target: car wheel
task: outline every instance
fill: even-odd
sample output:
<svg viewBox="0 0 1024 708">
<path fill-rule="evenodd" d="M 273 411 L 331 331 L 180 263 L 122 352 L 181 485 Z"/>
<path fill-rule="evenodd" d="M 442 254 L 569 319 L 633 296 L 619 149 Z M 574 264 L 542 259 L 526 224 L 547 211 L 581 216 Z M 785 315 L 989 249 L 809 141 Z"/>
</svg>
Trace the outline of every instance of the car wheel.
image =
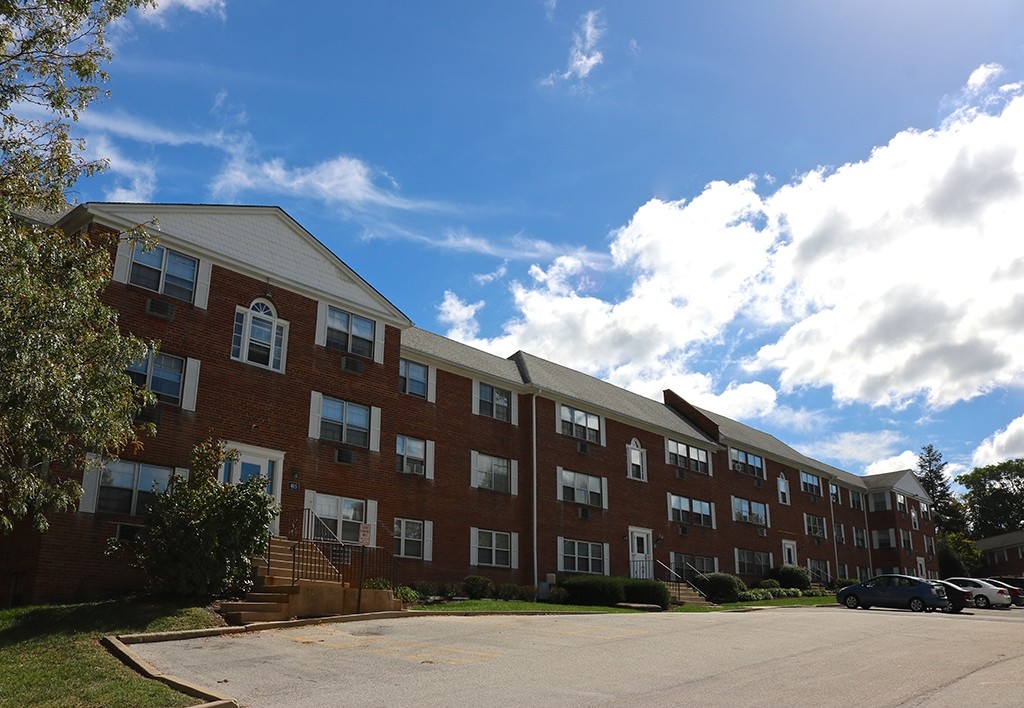
<svg viewBox="0 0 1024 708">
<path fill-rule="evenodd" d="M 988 608 L 991 604 L 988 598 L 985 595 L 979 594 L 975 596 L 974 601 L 975 606 L 979 608 Z"/>
<path fill-rule="evenodd" d="M 925 606 L 923 600 L 919 598 L 915 597 L 909 601 L 909 608 L 914 612 L 920 612 L 924 610 Z"/>
<path fill-rule="evenodd" d="M 844 603 L 847 608 L 854 609 L 858 608 L 859 602 L 859 598 L 855 595 L 851 594 L 845 598 Z"/>
</svg>

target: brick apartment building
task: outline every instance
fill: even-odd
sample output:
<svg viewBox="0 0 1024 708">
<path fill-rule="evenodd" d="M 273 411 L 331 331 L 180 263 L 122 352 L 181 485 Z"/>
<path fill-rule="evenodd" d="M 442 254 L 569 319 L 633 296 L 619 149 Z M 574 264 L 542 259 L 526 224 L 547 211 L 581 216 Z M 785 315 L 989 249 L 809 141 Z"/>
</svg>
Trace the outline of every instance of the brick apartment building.
<svg viewBox="0 0 1024 708">
<path fill-rule="evenodd" d="M 401 580 L 455 581 L 473 573 L 498 582 L 535 586 L 553 574 L 596 573 L 669 579 L 711 571 L 732 572 L 752 584 L 783 562 L 807 567 L 815 581 L 896 572 L 938 577 L 929 500 L 910 470 L 860 477 L 808 458 L 771 435 L 691 404 L 671 390 L 660 403 L 522 351 L 504 359 L 415 327 L 405 315 L 278 207 L 88 203 L 74 208 L 58 222 L 64 228 L 118 232 L 157 217 L 160 247 L 147 253 L 121 241 L 105 300 L 119 311 L 121 327 L 160 346 L 128 373 L 155 391 L 160 401 L 147 415 L 159 428 L 142 450 L 82 476 L 84 491 L 78 511 L 56 516 L 44 535 L 21 525 L 0 540 L 0 605 L 61 601 L 139 586 L 142 580 L 123 558 L 103 554 L 108 538 L 128 535 L 139 527 L 148 496 L 185 470 L 192 445 L 212 435 L 240 453 L 220 474 L 225 483 L 263 474 L 285 518 L 307 508 L 340 540 L 385 548 L 401 560 Z"/>
</svg>

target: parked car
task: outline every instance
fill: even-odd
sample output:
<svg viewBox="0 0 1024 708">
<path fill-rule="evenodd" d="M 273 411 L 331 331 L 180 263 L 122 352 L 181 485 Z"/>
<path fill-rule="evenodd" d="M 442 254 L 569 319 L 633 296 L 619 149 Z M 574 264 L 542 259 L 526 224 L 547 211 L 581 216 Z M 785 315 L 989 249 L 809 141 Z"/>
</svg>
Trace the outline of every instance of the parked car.
<svg viewBox="0 0 1024 708">
<path fill-rule="evenodd" d="M 1005 588 L 1009 594 L 1012 604 L 1018 606 L 1024 606 L 1024 592 L 1020 588 L 995 578 L 983 578 L 983 580 L 995 586 Z"/>
<path fill-rule="evenodd" d="M 1014 576 L 992 576 L 992 579 L 998 580 L 1009 585 L 1016 587 L 1024 591 L 1024 577 Z"/>
<path fill-rule="evenodd" d="M 929 582 L 940 584 L 945 588 L 947 599 L 950 603 L 942 610 L 951 613 L 959 613 L 967 607 L 973 607 L 973 595 L 971 591 L 948 581 L 942 580 L 933 580 Z"/>
<path fill-rule="evenodd" d="M 858 607 L 868 609 L 873 606 L 881 606 L 895 608 L 908 608 L 915 612 L 928 611 L 949 606 L 945 586 L 919 577 L 896 574 L 886 574 L 874 577 L 864 582 L 844 587 L 837 592 L 837 601 L 849 608 L 854 609 Z"/>
<path fill-rule="evenodd" d="M 1011 603 L 1010 593 L 1004 588 L 996 586 L 983 580 L 975 578 L 953 577 L 946 580 L 971 591 L 973 595 L 975 606 L 979 608 L 1000 607 L 1009 607 Z"/>
</svg>

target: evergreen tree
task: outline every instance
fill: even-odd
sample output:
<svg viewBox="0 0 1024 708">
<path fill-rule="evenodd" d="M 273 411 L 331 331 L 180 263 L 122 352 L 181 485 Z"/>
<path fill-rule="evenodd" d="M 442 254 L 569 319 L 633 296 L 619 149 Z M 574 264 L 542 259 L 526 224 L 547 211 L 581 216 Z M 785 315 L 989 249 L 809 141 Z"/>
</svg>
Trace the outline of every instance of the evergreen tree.
<svg viewBox="0 0 1024 708">
<path fill-rule="evenodd" d="M 962 505 L 950 488 L 949 481 L 945 474 L 945 468 L 948 463 L 942 460 L 942 455 L 933 445 L 929 444 L 922 447 L 922 452 L 918 457 L 917 478 L 923 488 L 932 500 L 932 512 L 939 534 L 962 533 L 966 531 L 965 517 Z"/>
</svg>

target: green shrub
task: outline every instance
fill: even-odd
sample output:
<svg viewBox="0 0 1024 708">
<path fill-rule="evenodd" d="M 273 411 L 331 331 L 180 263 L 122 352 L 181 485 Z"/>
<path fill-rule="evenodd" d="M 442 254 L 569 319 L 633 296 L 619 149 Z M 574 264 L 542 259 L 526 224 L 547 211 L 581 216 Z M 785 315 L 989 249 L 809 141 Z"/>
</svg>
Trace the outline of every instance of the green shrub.
<svg viewBox="0 0 1024 708">
<path fill-rule="evenodd" d="M 495 585 L 490 579 L 480 576 L 468 576 L 462 580 L 462 590 L 466 597 L 475 600 L 489 598 L 493 597 L 495 592 Z"/>
<path fill-rule="evenodd" d="M 367 589 L 385 589 L 390 590 L 394 588 L 391 581 L 386 578 L 380 577 L 374 577 L 376 578 L 371 578 L 364 581 L 363 587 Z"/>
<path fill-rule="evenodd" d="M 393 594 L 395 598 L 401 601 L 405 604 L 415 604 L 421 601 L 421 595 L 415 590 L 408 586 L 402 585 L 393 589 Z"/>
<path fill-rule="evenodd" d="M 802 595 L 806 597 L 830 597 L 834 595 L 834 591 L 827 588 L 813 588 L 801 591 Z"/>
<path fill-rule="evenodd" d="M 772 578 L 768 578 L 761 581 L 757 584 L 756 588 L 761 589 L 776 589 L 781 587 L 780 583 L 776 580 Z"/>
<path fill-rule="evenodd" d="M 536 601 L 537 595 L 537 588 L 531 585 L 523 585 L 518 587 L 518 594 L 516 599 L 523 601 L 530 602 Z"/>
<path fill-rule="evenodd" d="M 520 591 L 519 586 L 513 583 L 505 583 L 496 588 L 495 597 L 500 600 L 515 600 L 519 599 Z"/>
<path fill-rule="evenodd" d="M 768 590 L 773 598 L 798 597 L 802 597 L 805 593 L 797 588 L 774 588 Z"/>
<path fill-rule="evenodd" d="M 742 602 L 757 601 L 763 601 L 772 599 L 776 596 L 772 593 L 772 589 L 762 588 L 755 589 L 750 589 L 738 593 L 738 601 Z"/>
<path fill-rule="evenodd" d="M 783 587 L 788 588 L 809 589 L 811 585 L 809 572 L 805 568 L 795 565 L 786 564 L 776 567 L 771 570 L 769 574 L 771 579 L 776 580 Z"/>
<path fill-rule="evenodd" d="M 548 602 L 555 604 L 568 604 L 569 600 L 569 593 L 565 588 L 554 586 L 549 588 L 548 598 Z"/>
<path fill-rule="evenodd" d="M 577 575 L 569 577 L 561 583 L 561 587 L 568 591 L 571 603 L 582 605 L 605 606 L 612 606 L 625 601 L 625 593 L 623 579 L 615 577 L 599 575 Z"/>
<path fill-rule="evenodd" d="M 668 609 L 671 599 L 666 585 L 660 581 L 648 579 L 631 578 L 625 579 L 623 584 L 626 602 L 644 604 L 657 605 L 664 609 Z"/>
<path fill-rule="evenodd" d="M 717 604 L 738 601 L 739 594 L 747 589 L 742 580 L 736 576 L 726 573 L 712 573 L 696 578 L 695 583 L 704 594 L 713 602 Z"/>
</svg>

